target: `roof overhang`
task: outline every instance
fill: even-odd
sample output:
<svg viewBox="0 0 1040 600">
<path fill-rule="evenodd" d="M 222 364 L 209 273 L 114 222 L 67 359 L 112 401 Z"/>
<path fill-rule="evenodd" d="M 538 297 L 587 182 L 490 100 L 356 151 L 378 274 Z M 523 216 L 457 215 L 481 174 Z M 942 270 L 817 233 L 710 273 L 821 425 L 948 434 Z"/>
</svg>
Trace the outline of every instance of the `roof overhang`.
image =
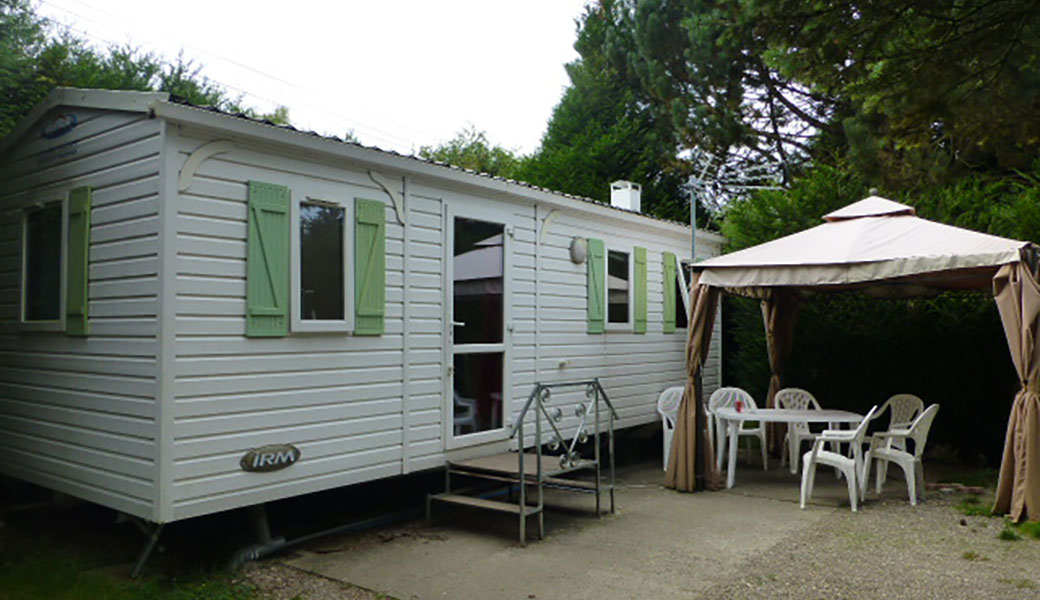
<svg viewBox="0 0 1040 600">
<path fill-rule="evenodd" d="M 219 132 L 221 136 L 231 140 L 246 139 L 277 144 L 286 144 L 312 152 L 357 163 L 369 168 L 411 174 L 453 186 L 463 186 L 523 198 L 534 204 L 589 214 L 606 219 L 623 221 L 626 225 L 638 229 L 658 231 L 665 230 L 688 237 L 691 229 L 686 225 L 612 207 L 602 203 L 531 186 L 520 182 L 494 177 L 417 158 L 324 137 L 308 132 L 300 131 L 190 105 L 159 99 L 150 105 L 156 117 L 172 122 Z M 725 240 L 723 236 L 698 229 L 698 239 L 722 244 Z"/>
<path fill-rule="evenodd" d="M 56 88 L 42 101 L 20 120 L 7 136 L 0 140 L 0 155 L 2 155 L 46 114 L 55 108 L 63 106 L 144 113 L 149 111 L 153 103 L 169 100 L 169 94 L 160 92 L 136 92 L 67 88 Z"/>
</svg>

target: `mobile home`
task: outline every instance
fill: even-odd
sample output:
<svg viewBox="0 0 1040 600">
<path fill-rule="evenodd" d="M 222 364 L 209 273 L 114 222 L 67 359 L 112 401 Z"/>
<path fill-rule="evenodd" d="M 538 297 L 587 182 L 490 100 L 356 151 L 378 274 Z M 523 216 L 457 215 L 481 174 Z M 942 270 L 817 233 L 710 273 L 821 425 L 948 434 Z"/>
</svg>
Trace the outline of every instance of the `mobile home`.
<svg viewBox="0 0 1040 600">
<path fill-rule="evenodd" d="M 536 382 L 598 377 L 616 405 L 621 428 L 654 422 L 657 395 L 684 380 L 684 309 L 676 264 L 690 257 L 690 227 L 540 188 L 180 102 L 166 94 L 56 89 L 0 145 L 0 471 L 158 524 L 439 466 L 448 461 L 508 450 L 507 426 Z M 720 236 L 697 231 L 699 258 L 719 254 Z M 720 366 L 716 353 L 705 369 L 707 388 L 718 385 Z M 616 185 L 615 194 L 631 203 L 638 188 Z M 573 431 L 577 420 L 569 415 L 561 424 Z"/>
</svg>

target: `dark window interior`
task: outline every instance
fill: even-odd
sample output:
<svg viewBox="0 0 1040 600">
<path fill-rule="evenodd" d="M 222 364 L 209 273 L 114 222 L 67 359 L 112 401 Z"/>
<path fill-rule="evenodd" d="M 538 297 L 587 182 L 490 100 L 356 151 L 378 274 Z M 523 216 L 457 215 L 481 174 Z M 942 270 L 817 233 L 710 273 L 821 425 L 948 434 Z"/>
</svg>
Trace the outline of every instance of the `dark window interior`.
<svg viewBox="0 0 1040 600">
<path fill-rule="evenodd" d="M 454 327 L 454 344 L 497 343 L 503 342 L 504 288 L 503 225 L 466 218 L 456 217 L 454 224 L 454 272 L 453 279 L 454 321 L 462 324 Z"/>
<path fill-rule="evenodd" d="M 304 320 L 344 320 L 344 231 L 345 211 L 343 207 L 312 203 L 300 203 L 300 318 Z"/>
<path fill-rule="evenodd" d="M 54 321 L 60 318 L 62 227 L 62 208 L 60 202 L 53 202 L 43 207 L 28 213 L 26 221 L 25 260 L 25 321 Z"/>
<path fill-rule="evenodd" d="M 629 255 L 626 253 L 610 250 L 607 257 L 608 301 L 608 323 L 627 323 L 629 319 Z"/>
</svg>

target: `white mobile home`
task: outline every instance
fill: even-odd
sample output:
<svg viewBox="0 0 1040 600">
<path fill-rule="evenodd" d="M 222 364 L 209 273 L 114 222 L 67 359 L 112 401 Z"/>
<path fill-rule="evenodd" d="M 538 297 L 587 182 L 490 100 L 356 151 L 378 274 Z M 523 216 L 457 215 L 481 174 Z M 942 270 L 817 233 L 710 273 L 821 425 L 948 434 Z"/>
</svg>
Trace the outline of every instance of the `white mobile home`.
<svg viewBox="0 0 1040 600">
<path fill-rule="evenodd" d="M 57 89 L 0 144 L 0 472 L 159 523 L 444 465 L 446 460 L 500 452 L 509 447 L 506 426 L 536 382 L 598 377 L 614 402 L 623 427 L 654 422 L 657 394 L 684 381 L 684 317 L 676 282 L 676 259 L 689 258 L 691 232 L 687 226 L 534 187 L 178 102 L 165 94 Z M 717 255 L 721 237 L 698 231 L 698 254 Z M 718 385 L 718 354 L 705 370 L 707 387 Z M 293 448 L 260 456 L 254 450 L 274 445 Z"/>
</svg>

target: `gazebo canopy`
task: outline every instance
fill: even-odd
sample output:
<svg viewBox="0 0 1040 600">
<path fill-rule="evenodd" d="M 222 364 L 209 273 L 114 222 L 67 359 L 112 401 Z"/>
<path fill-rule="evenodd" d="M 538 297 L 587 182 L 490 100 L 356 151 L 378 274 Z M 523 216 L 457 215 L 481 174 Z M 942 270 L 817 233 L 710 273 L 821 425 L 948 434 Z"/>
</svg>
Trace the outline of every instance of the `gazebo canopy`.
<svg viewBox="0 0 1040 600">
<path fill-rule="evenodd" d="M 989 287 L 999 265 L 1017 262 L 1023 249 L 1032 246 L 1027 242 L 1008 239 L 946 225 L 917 217 L 914 208 L 879 197 L 872 196 L 824 216 L 825 224 L 750 248 L 697 263 L 694 268 L 703 271 L 699 283 L 726 288 L 730 292 L 759 296 L 746 288 L 781 286 L 820 288 L 826 286 L 833 290 L 869 288 L 876 293 L 905 296 L 922 294 L 934 289 L 975 289 Z"/>
<path fill-rule="evenodd" d="M 714 316 L 721 291 L 762 299 L 771 373 L 766 406 L 773 407 L 773 397 L 780 388 L 784 363 L 793 343 L 794 318 L 801 299 L 812 292 L 858 290 L 873 295 L 899 297 L 916 296 L 943 290 L 985 289 L 991 285 L 1022 387 L 1012 403 L 995 509 L 1017 519 L 1040 517 L 1040 283 L 1037 276 L 1037 247 L 1030 243 L 966 230 L 917 217 L 913 208 L 874 195 L 824 216 L 822 225 L 747 249 L 693 264 L 687 355 L 688 380 L 677 421 L 665 484 L 684 491 L 717 485 L 718 479 L 704 427 L 703 411 L 695 380 L 707 353 Z M 773 431 L 773 444 L 778 444 L 783 432 Z"/>
</svg>

